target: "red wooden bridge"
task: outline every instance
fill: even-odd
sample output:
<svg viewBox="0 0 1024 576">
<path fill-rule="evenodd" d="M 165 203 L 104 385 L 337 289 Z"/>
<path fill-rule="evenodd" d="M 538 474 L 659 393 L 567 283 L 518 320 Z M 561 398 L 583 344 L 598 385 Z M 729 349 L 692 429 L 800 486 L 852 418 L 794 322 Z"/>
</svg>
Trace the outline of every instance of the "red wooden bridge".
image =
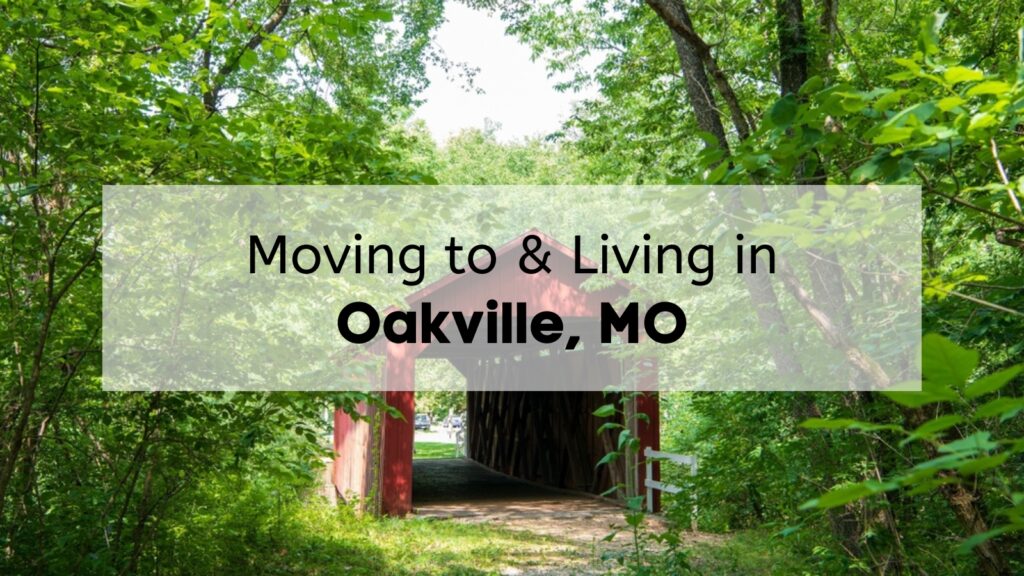
<svg viewBox="0 0 1024 576">
<path fill-rule="evenodd" d="M 593 416 L 595 408 L 614 400 L 597 391 L 610 387 L 651 392 L 656 388 L 657 366 L 653 360 L 620 360 L 602 352 L 598 329 L 601 302 L 617 302 L 629 294 L 629 285 L 621 281 L 594 292 L 580 287 L 592 275 L 575 273 L 573 251 L 538 231 L 529 231 L 496 249 L 495 268 L 488 274 L 451 274 L 405 298 L 412 310 L 429 301 L 435 310 L 484 311 L 487 300 L 525 302 L 530 311 L 553 311 L 564 319 L 567 334 L 580 334 L 583 345 L 567 352 L 563 343 L 545 344 L 533 341 L 512 346 L 475 343 L 394 343 L 379 339 L 367 348 L 384 359 L 381 369 L 365 376 L 383 385 L 385 401 L 402 415 L 400 419 L 363 406 L 364 417 L 356 420 L 340 410 L 335 414 L 333 483 L 343 499 L 357 499 L 372 511 L 401 516 L 413 510 L 413 455 L 416 360 L 423 358 L 445 358 L 465 377 L 467 394 L 467 457 L 505 475 L 553 487 L 597 494 L 625 481 L 626 465 L 621 459 L 611 465 L 596 467 L 597 462 L 616 447 L 618 431 L 595 432 L 607 419 Z M 628 396 L 627 412 L 646 414 L 646 418 L 629 419 L 643 449 L 659 449 L 659 410 L 656 392 Z M 529 233 L 539 236 L 550 253 L 550 273 L 527 275 L 518 268 L 522 242 Z M 644 486 L 645 467 L 633 466 L 636 476 L 633 486 Z"/>
</svg>

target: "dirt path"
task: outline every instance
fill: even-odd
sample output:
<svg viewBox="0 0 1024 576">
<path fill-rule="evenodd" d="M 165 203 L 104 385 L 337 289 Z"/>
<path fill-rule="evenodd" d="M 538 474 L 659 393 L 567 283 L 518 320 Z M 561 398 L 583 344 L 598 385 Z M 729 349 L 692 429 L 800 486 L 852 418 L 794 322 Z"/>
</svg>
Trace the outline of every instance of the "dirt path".
<svg viewBox="0 0 1024 576">
<path fill-rule="evenodd" d="M 414 512 L 417 517 L 444 519 L 469 523 L 486 523 L 550 537 L 559 544 L 558 554 L 548 564 L 524 568 L 509 567 L 503 574 L 520 575 L 605 574 L 614 562 L 606 556 L 627 550 L 631 543 L 630 534 L 619 532 L 610 543 L 601 541 L 612 532 L 625 527 L 624 509 L 611 501 L 582 494 L 553 489 L 521 481 L 495 472 L 467 459 L 446 459 L 442 460 L 418 460 L 414 462 L 413 485 Z M 658 531 L 666 526 L 662 519 L 652 516 L 647 519 L 647 528 Z"/>
</svg>

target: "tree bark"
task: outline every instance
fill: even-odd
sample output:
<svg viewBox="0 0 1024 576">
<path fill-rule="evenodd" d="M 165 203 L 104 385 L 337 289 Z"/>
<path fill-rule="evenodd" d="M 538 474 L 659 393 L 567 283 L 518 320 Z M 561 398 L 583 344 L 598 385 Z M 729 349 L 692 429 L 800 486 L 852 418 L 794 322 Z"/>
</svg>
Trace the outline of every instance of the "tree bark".
<svg viewBox="0 0 1024 576">
<path fill-rule="evenodd" d="M 726 75 L 720 68 L 708 44 L 695 31 L 683 0 L 647 0 L 647 4 L 659 15 L 670 30 L 677 49 L 685 77 L 688 69 L 692 69 L 698 85 L 702 76 L 708 99 L 712 101 L 712 108 L 717 117 L 717 110 L 714 105 L 707 79 L 708 72 L 714 80 L 715 86 L 729 108 L 731 119 L 740 139 L 744 140 L 750 135 L 752 128 Z M 685 43 L 686 60 L 695 60 L 704 66 L 696 66 L 683 60 L 685 56 L 680 51 L 680 42 Z M 711 130 L 701 128 L 706 131 L 718 135 Z M 688 95 L 690 90 L 688 83 Z"/>
<path fill-rule="evenodd" d="M 984 533 L 989 530 L 982 504 L 976 491 L 960 483 L 949 483 L 939 487 L 938 491 L 945 500 L 964 531 L 968 537 Z M 990 539 L 976 546 L 973 550 L 977 558 L 980 571 L 987 576 L 1007 576 L 1011 574 L 1009 564 L 997 543 Z M 915 428 L 923 424 L 933 416 L 920 407 L 912 410 L 906 410 L 904 414 L 910 428 Z M 927 458 L 932 459 L 940 456 L 936 446 L 925 442 L 924 447 Z M 941 471 L 939 477 L 951 477 L 955 474 L 950 471 Z M 952 431 L 955 437 L 962 439 L 954 427 Z"/>
<path fill-rule="evenodd" d="M 729 148 L 725 133 L 700 51 L 702 41 L 692 31 L 692 24 L 687 11 L 681 0 L 648 0 L 648 3 L 668 25 L 682 71 L 688 100 L 694 112 L 696 123 L 700 129 L 713 135 L 718 140 L 718 147 L 728 154 Z"/>
<path fill-rule="evenodd" d="M 965 532 L 971 536 L 987 532 L 989 527 L 977 502 L 978 498 L 977 494 L 959 483 L 942 485 L 939 490 L 946 500 Z M 1011 572 L 1007 561 L 995 541 L 990 539 L 977 545 L 974 549 L 981 571 L 988 576 L 1009 576 Z"/>
<path fill-rule="evenodd" d="M 807 41 L 802 2 L 801 0 L 776 0 L 777 31 L 779 50 L 779 78 L 782 94 L 797 94 L 800 88 L 808 78 L 808 59 L 809 45 Z"/>
<path fill-rule="evenodd" d="M 804 378 L 803 369 L 790 338 L 786 337 L 789 330 L 770 277 L 765 274 L 745 274 L 743 278 L 760 326 L 770 337 L 768 345 L 778 373 L 788 381 L 798 382 Z M 648 4 L 656 11 L 672 32 L 691 104 L 696 109 L 695 98 L 709 101 L 710 109 L 715 110 L 703 60 L 698 55 L 710 49 L 693 30 L 692 23 L 680 0 L 647 0 Z M 861 532 L 856 516 L 850 510 L 829 510 L 828 517 L 833 534 L 853 556 L 860 556 L 859 536 Z M 800 394 L 794 405 L 794 417 L 798 419 L 821 416 L 821 412 L 812 395 Z M 728 152 L 720 117 L 716 114 L 696 117 L 700 128 L 717 136 L 724 152 Z M 830 463 L 831 450 L 826 440 L 820 437 L 808 438 L 815 462 Z M 831 473 L 826 467 L 823 474 L 824 483 L 831 485 L 834 481 Z M 768 269 L 762 261 L 758 269 Z"/>
<path fill-rule="evenodd" d="M 837 33 L 838 0 L 820 0 L 821 10 L 821 14 L 819 20 L 819 27 L 823 35 L 826 39 L 826 45 L 822 60 L 822 64 L 825 70 L 830 70 L 834 65 L 835 44 Z"/>
</svg>

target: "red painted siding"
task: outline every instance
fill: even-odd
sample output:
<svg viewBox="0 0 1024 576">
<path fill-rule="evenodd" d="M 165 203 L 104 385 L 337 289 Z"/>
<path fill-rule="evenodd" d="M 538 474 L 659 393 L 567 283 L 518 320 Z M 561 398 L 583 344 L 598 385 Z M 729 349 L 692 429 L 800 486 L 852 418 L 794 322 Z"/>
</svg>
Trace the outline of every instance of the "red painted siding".
<svg viewBox="0 0 1024 576">
<path fill-rule="evenodd" d="M 435 310 L 472 312 L 485 309 L 486 300 L 526 302 L 531 313 L 546 310 L 558 313 L 565 319 L 598 317 L 602 302 L 614 302 L 628 293 L 629 285 L 619 282 L 600 292 L 585 292 L 579 286 L 591 276 L 575 273 L 571 250 L 542 235 L 546 248 L 553 248 L 550 274 L 526 275 L 518 267 L 518 251 L 523 235 L 497 249 L 498 259 L 493 271 L 482 276 L 470 273 L 448 276 L 409 296 L 407 301 L 411 308 L 423 301 L 430 301 Z M 412 472 L 415 371 L 415 360 L 424 350 L 424 344 L 400 345 L 378 340 L 367 348 L 372 353 L 385 354 L 384 377 L 387 403 L 398 410 L 402 418 L 383 415 L 379 472 L 381 512 L 391 515 L 404 515 L 412 510 Z M 374 452 L 371 430 L 341 414 L 336 416 L 335 447 L 338 454 L 334 476 L 336 485 L 343 494 L 347 489 L 367 497 L 372 489 L 374 467 L 369 465 Z M 638 434 L 643 447 L 660 448 L 658 395 L 650 394 L 637 400 L 637 410 L 647 414 L 650 422 L 638 424 Z M 638 386 L 639 390 L 652 390 L 657 378 L 657 365 L 652 363 L 647 366 Z M 564 362 L 580 361 L 584 356 L 568 355 Z"/>
<path fill-rule="evenodd" d="M 381 510 L 383 514 L 399 516 L 412 512 L 412 464 L 414 433 L 413 424 L 415 405 L 413 386 L 415 374 L 415 357 L 395 356 L 389 351 L 387 362 L 385 367 L 388 390 L 397 389 L 385 393 L 385 398 L 388 404 L 399 411 L 403 418 L 398 418 L 388 415 L 384 418 L 381 474 Z"/>
</svg>

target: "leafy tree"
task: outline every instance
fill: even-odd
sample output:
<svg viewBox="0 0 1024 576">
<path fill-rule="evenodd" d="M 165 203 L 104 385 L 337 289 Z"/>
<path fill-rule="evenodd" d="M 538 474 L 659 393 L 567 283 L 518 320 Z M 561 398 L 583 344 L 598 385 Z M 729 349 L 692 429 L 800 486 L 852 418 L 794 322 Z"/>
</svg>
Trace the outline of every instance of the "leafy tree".
<svg viewBox="0 0 1024 576">
<path fill-rule="evenodd" d="M 553 70 L 578 72 L 568 87 L 595 82 L 601 97 L 582 103 L 567 126 L 568 145 L 582 153 L 591 179 L 633 182 L 783 183 L 870 182 L 921 184 L 925 194 L 926 324 L 951 336 L 978 343 L 997 365 L 1020 351 L 1013 335 L 1019 331 L 1019 225 L 1019 111 L 1020 61 L 1015 19 L 997 17 L 990 2 L 978 14 L 992 25 L 982 33 L 959 3 L 912 2 L 899 4 L 780 1 L 749 6 L 728 2 L 692 3 L 681 0 L 650 0 L 646 7 L 616 2 L 589 2 L 575 10 L 563 2 L 495 2 L 510 30 L 551 58 Z M 670 400 L 670 421 L 696 422 L 696 429 L 675 431 L 679 448 L 696 449 L 711 466 L 701 488 L 703 499 L 730 505 L 704 509 L 719 526 L 824 521 L 832 533 L 831 544 L 861 570 L 904 571 L 930 565 L 936 528 L 950 515 L 973 549 L 979 572 L 1008 573 L 1013 540 L 986 539 L 992 493 L 956 480 L 927 501 L 925 518 L 916 522 L 902 497 L 889 493 L 867 503 L 854 497 L 816 517 L 798 516 L 787 504 L 815 487 L 887 478 L 915 453 L 885 443 L 875 430 L 862 437 L 821 436 L 795 428 L 796 423 L 828 416 L 857 421 L 893 418 L 926 422 L 914 410 L 898 409 L 873 394 L 750 396 L 728 394 Z M 806 277 L 783 276 L 781 285 L 749 285 L 751 298 L 769 312 L 759 319 L 766 329 L 784 320 L 784 297 L 841 321 L 860 288 L 824 265 Z M 776 368 L 796 376 L 801 372 L 792 352 L 779 345 L 772 350 Z M 597 51 L 604 60 L 589 74 L 579 64 Z M 841 343 L 843 335 L 823 329 L 822 337 Z M 870 364 L 871 349 L 855 354 Z"/>
<path fill-rule="evenodd" d="M 223 474 L 254 485 L 271 482 L 285 499 L 307 483 L 323 455 L 324 408 L 377 400 L 363 395 L 102 393 L 99 342 L 103 293 L 100 286 L 101 185 L 105 183 L 303 183 L 416 182 L 419 176 L 405 167 L 387 136 L 423 84 L 426 61 L 442 59 L 428 39 L 442 16 L 438 2 L 363 2 L 340 4 L 256 1 L 238 2 L 111 3 L 7 2 L 0 6 L 0 76 L 5 89 L 0 104 L 0 181 L 0 248 L 4 309 L 0 331 L 0 393 L 4 397 L 0 436 L 0 538 L 4 541 L 0 572 L 131 573 L 152 570 L 177 531 L 188 529 L 207 495 L 202 486 Z M 161 571 L 189 571 L 184 562 Z"/>
</svg>

